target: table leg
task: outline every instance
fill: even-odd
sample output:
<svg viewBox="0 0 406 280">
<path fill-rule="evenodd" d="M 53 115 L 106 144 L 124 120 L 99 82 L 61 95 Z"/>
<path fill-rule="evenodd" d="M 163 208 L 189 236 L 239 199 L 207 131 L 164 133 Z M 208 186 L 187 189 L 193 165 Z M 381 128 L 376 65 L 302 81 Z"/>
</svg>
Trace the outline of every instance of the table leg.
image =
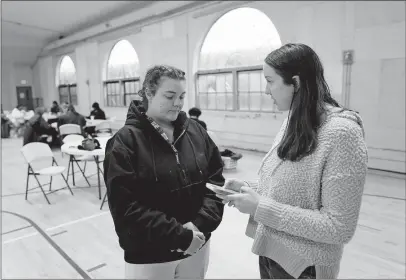
<svg viewBox="0 0 406 280">
<path fill-rule="evenodd" d="M 95 159 L 97 167 L 98 184 L 99 198 L 101 201 L 101 189 L 100 174 L 99 160 L 99 156 L 95 156 Z"/>
</svg>

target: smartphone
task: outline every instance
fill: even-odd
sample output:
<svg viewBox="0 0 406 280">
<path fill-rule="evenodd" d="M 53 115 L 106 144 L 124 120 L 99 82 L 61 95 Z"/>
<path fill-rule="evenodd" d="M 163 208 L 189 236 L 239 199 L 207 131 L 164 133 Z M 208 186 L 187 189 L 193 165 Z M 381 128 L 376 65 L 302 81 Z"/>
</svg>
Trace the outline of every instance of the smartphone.
<svg viewBox="0 0 406 280">
<path fill-rule="evenodd" d="M 221 195 L 225 195 L 236 194 L 239 192 L 233 190 L 227 189 L 226 189 L 223 187 L 219 187 L 219 186 L 208 183 L 206 183 L 206 187 L 208 188 L 217 194 Z"/>
</svg>

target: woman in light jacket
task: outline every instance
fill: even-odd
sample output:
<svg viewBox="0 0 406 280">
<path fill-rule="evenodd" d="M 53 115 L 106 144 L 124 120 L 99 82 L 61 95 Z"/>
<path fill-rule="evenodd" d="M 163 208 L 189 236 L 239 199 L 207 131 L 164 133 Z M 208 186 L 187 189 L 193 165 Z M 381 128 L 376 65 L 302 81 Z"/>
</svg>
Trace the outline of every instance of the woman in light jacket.
<svg viewBox="0 0 406 280">
<path fill-rule="evenodd" d="M 276 103 L 280 111 L 290 111 L 275 139 L 271 149 L 264 158 L 259 168 L 259 179 L 251 181 L 231 180 L 227 182 L 225 187 L 238 190 L 242 193 L 223 197 L 223 202 L 236 207 L 239 211 L 250 215 L 246 234 L 254 239 L 252 251 L 259 256 L 260 278 L 288 279 L 293 278 L 315 278 L 320 279 L 337 278 L 344 245 L 350 241 L 354 234 L 358 220 L 367 169 L 367 150 L 361 118 L 357 113 L 343 108 L 331 97 L 329 88 L 324 78 L 323 67 L 317 54 L 309 47 L 303 44 L 287 44 L 267 55 L 265 60 L 264 75 L 267 81 L 266 92 Z"/>
</svg>

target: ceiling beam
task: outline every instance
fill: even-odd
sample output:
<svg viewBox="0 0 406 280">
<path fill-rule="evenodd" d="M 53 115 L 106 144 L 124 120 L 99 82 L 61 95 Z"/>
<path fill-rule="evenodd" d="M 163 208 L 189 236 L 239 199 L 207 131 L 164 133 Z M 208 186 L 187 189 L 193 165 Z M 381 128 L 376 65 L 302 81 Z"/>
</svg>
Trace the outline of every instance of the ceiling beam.
<svg viewBox="0 0 406 280">
<path fill-rule="evenodd" d="M 39 56 L 45 56 L 50 54 L 50 52 L 62 47 L 93 39 L 100 36 L 113 33 L 125 28 L 129 30 L 132 28 L 140 28 L 144 26 L 153 24 L 175 16 L 201 8 L 218 4 L 223 1 L 176 1 L 172 2 L 168 1 L 155 1 L 152 7 L 159 11 L 147 11 L 148 7 L 140 11 L 136 11 L 116 19 L 106 22 L 107 23 L 97 25 L 57 41 L 53 42 L 45 47 Z"/>
<path fill-rule="evenodd" d="M 39 30 L 47 32 L 57 33 L 61 33 L 61 30 L 57 30 L 48 28 L 45 28 L 28 24 L 23 23 L 9 20 L 2 19 L 2 23 L 7 23 L 18 26 L 27 27 L 27 28 Z"/>
<path fill-rule="evenodd" d="M 146 8 L 154 3 L 154 1 L 130 1 L 130 3 L 125 4 L 110 11 L 100 15 L 96 18 L 92 19 L 88 21 L 82 25 L 74 29 L 70 30 L 64 34 L 63 33 L 64 37 L 67 37 L 96 25 L 101 24 L 107 21 L 123 16 L 132 12 L 141 10 Z"/>
</svg>

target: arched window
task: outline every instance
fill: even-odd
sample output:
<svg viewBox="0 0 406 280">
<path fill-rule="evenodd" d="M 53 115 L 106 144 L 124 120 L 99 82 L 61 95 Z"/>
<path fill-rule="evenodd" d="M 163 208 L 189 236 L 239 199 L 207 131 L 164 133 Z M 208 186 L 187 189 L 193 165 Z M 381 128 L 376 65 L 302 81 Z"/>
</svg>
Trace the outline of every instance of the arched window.
<svg viewBox="0 0 406 280">
<path fill-rule="evenodd" d="M 201 48 L 197 76 L 197 104 L 201 109 L 239 111 L 272 112 L 276 110 L 272 99 L 264 94 L 266 83 L 262 73 L 263 62 L 265 57 L 273 50 L 281 46 L 281 41 L 278 32 L 269 18 L 259 10 L 251 8 L 244 7 L 232 10 L 221 17 L 214 23 L 206 36 Z"/>
<path fill-rule="evenodd" d="M 60 103 L 66 102 L 70 104 L 77 105 L 78 103 L 77 95 L 76 74 L 76 70 L 73 62 L 69 55 L 65 55 L 62 59 L 60 64 L 58 77 L 59 77 L 58 83 L 59 99 Z"/>
<path fill-rule="evenodd" d="M 111 51 L 107 64 L 107 78 L 104 82 L 105 100 L 105 105 L 111 107 L 116 107 L 127 106 L 133 99 L 140 99 L 137 93 L 138 93 L 140 87 L 139 68 L 139 61 L 138 56 L 131 43 L 126 40 L 122 40 L 117 42 Z"/>
</svg>

